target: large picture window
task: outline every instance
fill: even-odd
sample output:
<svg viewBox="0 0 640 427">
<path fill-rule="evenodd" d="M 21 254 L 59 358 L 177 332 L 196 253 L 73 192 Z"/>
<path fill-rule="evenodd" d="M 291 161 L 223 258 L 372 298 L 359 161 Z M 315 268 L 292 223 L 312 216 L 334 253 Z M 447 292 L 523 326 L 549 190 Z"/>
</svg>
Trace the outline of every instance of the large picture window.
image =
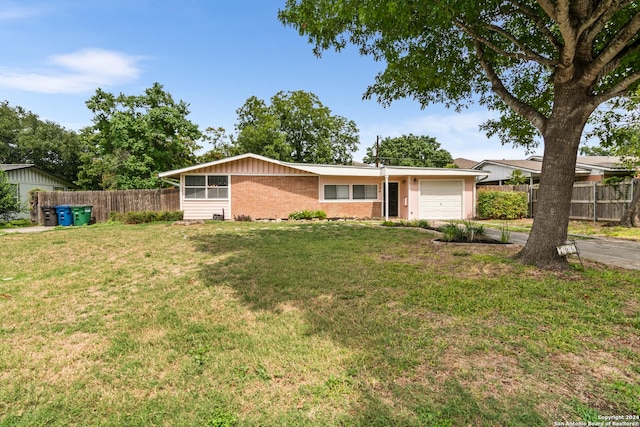
<svg viewBox="0 0 640 427">
<path fill-rule="evenodd" d="M 185 198 L 190 199 L 228 199 L 229 179 L 227 175 L 187 175 L 185 178 Z"/>
<path fill-rule="evenodd" d="M 353 200 L 376 200 L 378 196 L 377 191 L 377 185 L 373 184 L 373 185 L 352 185 L 353 193 Z"/>
<path fill-rule="evenodd" d="M 324 185 L 324 200 L 349 200 L 349 185 Z"/>
<path fill-rule="evenodd" d="M 378 186 L 375 184 L 366 184 L 364 185 L 324 185 L 324 200 L 377 200 L 378 196 Z"/>
</svg>

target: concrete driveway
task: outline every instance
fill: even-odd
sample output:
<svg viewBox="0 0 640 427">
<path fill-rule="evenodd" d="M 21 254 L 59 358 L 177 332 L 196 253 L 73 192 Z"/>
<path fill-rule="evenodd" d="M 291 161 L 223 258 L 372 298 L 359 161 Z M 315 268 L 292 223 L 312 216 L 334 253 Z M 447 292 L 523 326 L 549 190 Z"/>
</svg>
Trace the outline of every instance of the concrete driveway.
<svg viewBox="0 0 640 427">
<path fill-rule="evenodd" d="M 576 239 L 576 245 L 580 252 L 580 256 L 584 259 L 588 259 L 609 265 L 623 268 L 640 270 L 640 242 L 606 238 L 594 237 L 581 237 Z M 512 244 L 525 245 L 529 236 L 527 233 L 515 232 L 511 232 L 510 235 Z M 493 229 L 487 229 L 488 236 L 500 240 L 500 231 Z"/>
</svg>

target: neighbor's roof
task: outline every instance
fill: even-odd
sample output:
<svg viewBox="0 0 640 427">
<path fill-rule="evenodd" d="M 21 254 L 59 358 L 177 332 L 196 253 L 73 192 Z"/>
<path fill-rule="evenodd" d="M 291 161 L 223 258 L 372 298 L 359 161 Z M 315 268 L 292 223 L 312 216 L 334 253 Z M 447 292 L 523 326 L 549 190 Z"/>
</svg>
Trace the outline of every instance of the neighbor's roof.
<svg viewBox="0 0 640 427">
<path fill-rule="evenodd" d="M 0 164 L 0 170 L 7 172 L 16 170 L 33 168 L 37 172 L 42 175 L 50 177 L 50 178 L 58 181 L 68 187 L 75 187 L 75 185 L 61 178 L 40 169 L 33 164 Z"/>
<path fill-rule="evenodd" d="M 7 171 L 22 169 L 33 167 L 35 167 L 35 165 L 31 164 L 0 164 L 0 170 Z"/>
<path fill-rule="evenodd" d="M 248 158 L 251 158 L 313 174 L 323 176 L 350 176 L 369 177 L 397 175 L 428 176 L 487 176 L 488 172 L 464 169 L 387 166 L 376 167 L 372 166 L 330 165 L 285 162 L 250 153 L 248 153 L 207 163 L 170 171 L 160 173 L 158 177 L 165 178 L 176 177 L 186 173 L 192 173 L 205 168 Z"/>
<path fill-rule="evenodd" d="M 462 158 L 456 158 L 455 160 L 454 158 L 454 163 L 458 168 L 467 169 L 471 169 L 480 162 L 476 162 L 478 161 Z"/>
<path fill-rule="evenodd" d="M 525 160 L 484 160 L 473 167 L 473 169 L 481 170 L 484 165 L 491 164 L 501 166 L 528 172 L 535 174 L 541 174 L 542 166 L 541 156 L 539 160 L 535 160 L 536 157 Z M 590 172 L 587 168 L 576 166 L 575 171 L 576 174 L 587 174 Z"/>
</svg>

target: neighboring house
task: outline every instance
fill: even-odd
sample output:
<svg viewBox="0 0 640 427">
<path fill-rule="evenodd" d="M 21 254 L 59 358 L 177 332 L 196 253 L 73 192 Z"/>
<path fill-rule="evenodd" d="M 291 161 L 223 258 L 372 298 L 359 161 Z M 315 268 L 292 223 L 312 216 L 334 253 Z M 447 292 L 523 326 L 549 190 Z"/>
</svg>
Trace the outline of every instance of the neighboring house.
<svg viewBox="0 0 640 427">
<path fill-rule="evenodd" d="M 455 158 L 454 161 L 455 166 L 462 169 L 472 169 L 478 162 L 474 160 L 471 160 L 463 158 Z"/>
<path fill-rule="evenodd" d="M 254 219 L 274 219 L 287 218 L 290 213 L 300 210 L 322 210 L 331 218 L 370 218 L 391 217 L 409 219 L 466 219 L 474 216 L 475 182 L 477 178 L 485 176 L 486 172 L 457 169 L 383 166 L 346 166 L 288 163 L 253 154 L 245 154 L 225 159 L 159 174 L 162 179 L 179 179 L 181 204 L 185 219 L 209 219 L 222 214 L 226 220 L 238 216 L 247 215 Z"/>
<path fill-rule="evenodd" d="M 73 185 L 39 169 L 35 165 L 29 164 L 0 164 L 0 170 L 7 172 L 8 182 L 15 186 L 17 199 L 23 204 L 29 204 L 29 191 L 35 187 L 44 191 L 65 191 Z M 19 218 L 30 218 L 29 212 L 24 212 L 16 216 Z"/>
<path fill-rule="evenodd" d="M 539 183 L 542 167 L 542 156 L 532 156 L 524 160 L 484 160 L 471 168 L 475 170 L 481 170 L 490 173 L 488 177 L 478 182 L 479 185 L 501 185 L 508 181 L 515 170 L 519 170 L 522 174 L 529 179 L 529 184 L 535 184 Z M 582 156 L 577 158 L 575 173 L 575 181 L 598 181 L 615 176 L 628 176 L 635 172 L 621 165 L 621 157 L 605 156 Z"/>
</svg>

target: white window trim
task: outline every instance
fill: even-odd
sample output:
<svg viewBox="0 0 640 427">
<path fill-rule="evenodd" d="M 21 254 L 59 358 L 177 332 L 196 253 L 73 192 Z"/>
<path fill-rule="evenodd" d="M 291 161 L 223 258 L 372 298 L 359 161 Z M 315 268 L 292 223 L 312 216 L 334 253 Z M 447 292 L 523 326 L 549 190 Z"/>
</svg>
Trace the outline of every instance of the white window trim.
<svg viewBox="0 0 640 427">
<path fill-rule="evenodd" d="M 191 174 L 185 174 L 184 176 L 182 185 L 183 191 L 182 199 L 188 201 L 226 201 L 230 200 L 231 196 L 231 177 L 229 174 L 203 173 L 193 173 Z M 225 188 L 223 187 L 208 187 L 208 176 L 225 176 L 227 179 L 227 197 L 223 198 L 211 198 L 207 197 L 209 188 Z M 203 176 L 205 179 L 205 186 L 186 186 L 186 179 L 190 176 Z M 187 197 L 186 192 L 187 188 L 205 188 L 205 197 Z"/>
<path fill-rule="evenodd" d="M 380 185 L 376 183 L 356 183 L 352 184 L 340 183 L 325 183 L 320 186 L 320 203 L 351 203 L 374 202 L 381 202 L 380 193 Z M 376 186 L 376 199 L 353 199 L 353 185 Z M 349 198 L 345 199 L 325 199 L 325 186 L 348 186 L 349 190 Z"/>
</svg>

